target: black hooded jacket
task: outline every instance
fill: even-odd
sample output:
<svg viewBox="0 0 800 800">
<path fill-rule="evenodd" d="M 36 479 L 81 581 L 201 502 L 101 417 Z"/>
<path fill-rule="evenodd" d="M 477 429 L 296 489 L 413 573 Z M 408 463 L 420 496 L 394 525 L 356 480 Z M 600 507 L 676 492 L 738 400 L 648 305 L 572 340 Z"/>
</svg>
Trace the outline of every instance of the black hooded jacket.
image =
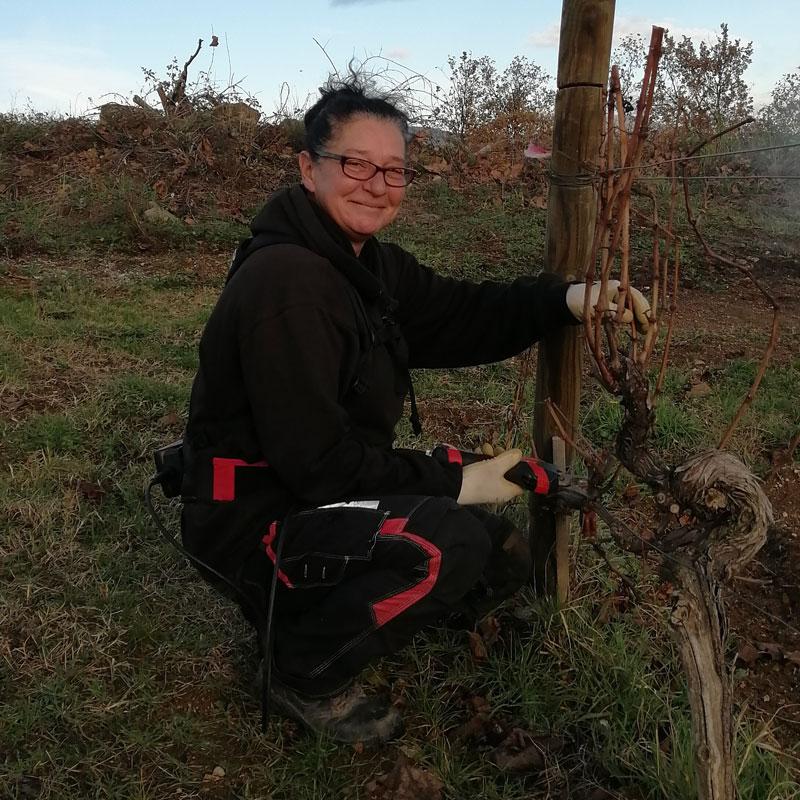
<svg viewBox="0 0 800 800">
<path fill-rule="evenodd" d="M 368 239 L 357 259 L 348 239 L 299 186 L 275 194 L 250 226 L 261 244 L 229 279 L 201 336 L 199 368 L 192 390 L 186 438 L 189 448 L 183 527 L 184 541 L 189 550 L 223 572 L 233 573 L 261 541 L 271 520 L 282 518 L 290 507 L 317 506 L 355 497 L 416 494 L 458 497 L 462 468 L 440 464 L 419 451 L 393 447 L 394 429 L 402 414 L 409 368 L 469 366 L 501 360 L 520 352 L 553 328 L 575 323 L 565 303 L 566 283 L 549 273 L 504 284 L 488 281 L 479 284 L 440 277 L 398 246 Z M 213 500 L 220 475 L 233 476 L 225 498 Z M 381 342 L 382 317 L 397 322 L 389 342 Z"/>
</svg>

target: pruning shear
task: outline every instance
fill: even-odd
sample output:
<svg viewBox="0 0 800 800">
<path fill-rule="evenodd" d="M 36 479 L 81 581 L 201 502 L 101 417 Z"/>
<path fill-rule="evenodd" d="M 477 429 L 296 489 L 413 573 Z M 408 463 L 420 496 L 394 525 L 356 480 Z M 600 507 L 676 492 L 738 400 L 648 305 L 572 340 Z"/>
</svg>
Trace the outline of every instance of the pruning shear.
<svg viewBox="0 0 800 800">
<path fill-rule="evenodd" d="M 553 464 L 536 458 L 525 456 L 504 475 L 505 479 L 520 486 L 526 490 L 568 508 L 583 509 L 593 498 L 589 491 L 587 481 L 575 478 L 569 471 L 560 470 Z M 438 444 L 426 453 L 442 464 L 455 463 L 464 466 L 491 458 L 491 456 L 461 450 L 446 444 Z"/>
</svg>

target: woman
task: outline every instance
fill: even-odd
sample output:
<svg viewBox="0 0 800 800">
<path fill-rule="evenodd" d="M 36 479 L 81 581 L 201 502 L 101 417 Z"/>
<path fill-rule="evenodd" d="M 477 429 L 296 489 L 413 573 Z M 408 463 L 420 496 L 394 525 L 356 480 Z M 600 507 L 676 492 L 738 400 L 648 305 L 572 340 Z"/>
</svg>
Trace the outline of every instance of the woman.
<svg viewBox="0 0 800 800">
<path fill-rule="evenodd" d="M 186 435 L 189 457 L 182 536 L 188 549 L 237 584 L 261 609 L 266 605 L 278 534 L 284 541 L 275 611 L 273 704 L 289 716 L 340 741 L 380 742 L 395 736 L 401 728 L 400 714 L 383 699 L 367 696 L 353 680 L 369 661 L 403 647 L 417 631 L 457 612 L 474 619 L 524 584 L 530 570 L 528 546 L 508 521 L 476 507 L 480 504 L 508 502 L 522 491 L 502 477 L 522 456 L 517 449 L 469 467 L 439 463 L 421 451 L 393 448 L 394 431 L 410 389 L 413 422 L 417 415 L 408 368 L 465 366 L 501 360 L 520 352 L 551 329 L 577 322 L 583 308 L 583 285 L 570 286 L 552 275 L 476 284 L 439 277 L 400 248 L 373 238 L 394 219 L 414 173 L 406 164 L 408 125 L 405 115 L 384 99 L 369 97 L 354 81 L 326 90 L 305 116 L 306 147 L 299 158 L 302 185 L 275 194 L 252 223 L 254 238 L 241 250 L 203 334 Z"/>
</svg>

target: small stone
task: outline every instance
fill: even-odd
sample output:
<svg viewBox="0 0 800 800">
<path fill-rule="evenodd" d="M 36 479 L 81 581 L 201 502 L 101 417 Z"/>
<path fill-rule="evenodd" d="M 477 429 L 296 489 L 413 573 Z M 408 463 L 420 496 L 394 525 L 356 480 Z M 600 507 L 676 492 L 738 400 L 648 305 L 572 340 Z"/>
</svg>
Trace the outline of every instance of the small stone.
<svg viewBox="0 0 800 800">
<path fill-rule="evenodd" d="M 692 386 L 688 393 L 689 398 L 700 398 L 705 397 L 711 394 L 712 390 L 709 384 L 705 382 L 701 382 Z"/>
<path fill-rule="evenodd" d="M 763 697 L 763 701 L 765 702 L 769 702 L 770 700 L 770 696 L 768 695 L 764 695 Z"/>
<path fill-rule="evenodd" d="M 212 776 L 216 778 L 224 778 L 226 773 L 223 767 L 219 766 L 215 766 L 212 772 Z"/>
<path fill-rule="evenodd" d="M 153 201 L 151 201 L 149 206 L 144 212 L 145 219 L 149 222 L 160 225 L 180 225 L 181 221 L 174 215 L 170 212 L 163 208 Z"/>
</svg>

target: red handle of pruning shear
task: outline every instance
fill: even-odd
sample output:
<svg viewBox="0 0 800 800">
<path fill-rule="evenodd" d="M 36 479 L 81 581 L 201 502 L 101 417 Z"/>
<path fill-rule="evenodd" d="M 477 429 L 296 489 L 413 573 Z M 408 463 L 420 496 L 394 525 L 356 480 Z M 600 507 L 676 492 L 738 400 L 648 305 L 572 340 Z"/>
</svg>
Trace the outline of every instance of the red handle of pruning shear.
<svg viewBox="0 0 800 800">
<path fill-rule="evenodd" d="M 540 495 L 556 495 L 559 490 L 559 473 L 555 465 L 532 457 L 524 457 L 521 461 L 504 474 L 505 479 L 518 485 L 524 489 Z M 456 463 L 464 466 L 491 458 L 490 456 L 460 450 L 445 444 L 437 444 L 428 454 L 441 463 Z"/>
</svg>

